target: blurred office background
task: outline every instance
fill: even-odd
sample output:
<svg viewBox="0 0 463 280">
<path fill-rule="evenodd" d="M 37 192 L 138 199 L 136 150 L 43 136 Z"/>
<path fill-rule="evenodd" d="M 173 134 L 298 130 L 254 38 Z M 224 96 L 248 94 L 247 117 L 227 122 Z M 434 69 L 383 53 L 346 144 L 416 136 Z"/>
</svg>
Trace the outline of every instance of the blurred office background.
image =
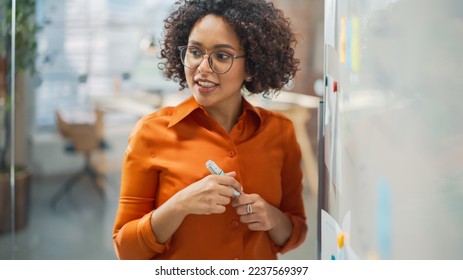
<svg viewBox="0 0 463 280">
<path fill-rule="evenodd" d="M 15 168 L 18 174 L 26 171 L 25 179 L 15 181 L 16 194 L 15 209 L 15 230 L 11 229 L 8 173 L 1 172 L 0 199 L 0 259 L 115 259 L 112 241 L 112 227 L 118 200 L 121 166 L 128 135 L 136 121 L 142 116 L 163 106 L 176 104 L 188 96 L 188 92 L 178 92 L 178 85 L 171 81 L 166 81 L 158 68 L 156 54 L 165 16 L 174 1 L 150 0 L 17 0 L 18 13 L 26 5 L 33 8 L 33 18 L 40 29 L 34 34 L 37 45 L 34 55 L 36 73 L 32 73 L 18 66 L 15 91 L 15 139 L 10 145 L 15 151 Z M 282 256 L 282 259 L 315 259 L 317 250 L 316 213 L 316 189 L 317 183 L 316 156 L 318 96 L 322 95 L 323 87 L 319 81 L 323 76 L 323 0 L 274 0 L 275 5 L 281 8 L 292 21 L 299 40 L 297 55 L 301 60 L 301 70 L 278 102 L 254 101 L 260 105 L 286 113 L 295 121 L 304 155 L 304 195 L 309 226 L 309 233 L 305 243 L 299 249 Z M 0 10 L 2 55 L 1 74 L 10 67 L 3 59 L 10 42 L 6 41 L 9 25 L 8 11 L 11 0 L 1 0 Z M 96 177 L 98 186 L 91 181 L 91 176 L 85 176 L 66 192 L 60 193 L 65 183 L 78 172 L 87 170 L 87 175 L 92 174 L 87 163 L 107 178 Z M 89 153 L 84 152 L 71 141 L 72 125 L 81 125 L 77 132 L 79 140 L 97 137 L 97 146 L 90 144 Z M 9 121 L 4 116 L 8 111 L 8 91 L 0 93 L 1 122 Z M 0 147 L 8 146 L 7 129 L 2 125 Z M 21 41 L 17 41 L 17 48 L 25 47 Z M 85 153 L 91 161 L 86 162 Z"/>
</svg>

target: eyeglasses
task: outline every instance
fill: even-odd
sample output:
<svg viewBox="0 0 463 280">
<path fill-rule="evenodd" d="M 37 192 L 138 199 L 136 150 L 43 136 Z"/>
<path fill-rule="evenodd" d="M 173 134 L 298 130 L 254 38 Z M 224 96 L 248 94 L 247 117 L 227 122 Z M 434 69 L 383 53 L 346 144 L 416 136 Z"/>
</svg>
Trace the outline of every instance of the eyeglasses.
<svg viewBox="0 0 463 280">
<path fill-rule="evenodd" d="M 219 74 L 223 74 L 229 71 L 233 65 L 234 59 L 244 58 L 245 56 L 232 55 L 224 51 L 214 51 L 208 54 L 201 51 L 198 47 L 190 46 L 181 46 L 177 48 L 180 50 L 180 57 L 182 62 L 185 67 L 192 69 L 196 69 L 202 62 L 206 56 L 210 67 L 215 73 Z"/>
</svg>

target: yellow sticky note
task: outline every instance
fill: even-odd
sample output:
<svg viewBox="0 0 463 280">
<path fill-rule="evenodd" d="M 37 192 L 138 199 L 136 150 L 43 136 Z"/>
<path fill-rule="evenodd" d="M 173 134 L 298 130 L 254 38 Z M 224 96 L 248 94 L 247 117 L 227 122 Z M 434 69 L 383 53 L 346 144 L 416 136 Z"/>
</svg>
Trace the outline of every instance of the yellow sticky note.
<svg viewBox="0 0 463 280">
<path fill-rule="evenodd" d="M 358 17 L 353 17 L 351 22 L 352 26 L 351 50 L 351 64 L 352 70 L 357 71 L 361 70 L 360 69 L 360 32 L 360 22 Z"/>
<path fill-rule="evenodd" d="M 339 55 L 340 63 L 346 63 L 346 58 L 347 38 L 347 19 L 344 17 L 342 17 L 340 22 L 339 41 L 340 45 L 339 43 L 340 50 L 339 48 Z"/>
<path fill-rule="evenodd" d="M 338 248 L 341 249 L 344 247 L 344 233 L 342 232 L 341 231 L 338 235 Z"/>
</svg>

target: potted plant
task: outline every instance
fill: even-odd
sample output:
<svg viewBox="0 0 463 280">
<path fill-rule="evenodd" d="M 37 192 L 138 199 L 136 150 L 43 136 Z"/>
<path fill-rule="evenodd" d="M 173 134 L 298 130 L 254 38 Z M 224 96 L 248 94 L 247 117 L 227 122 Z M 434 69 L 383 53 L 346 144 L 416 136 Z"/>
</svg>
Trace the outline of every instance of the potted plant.
<svg viewBox="0 0 463 280">
<path fill-rule="evenodd" d="M 36 72 L 35 66 L 36 48 L 36 32 L 38 32 L 39 28 L 35 21 L 35 0 L 24 0 L 16 1 L 15 44 L 15 73 L 11 73 L 11 37 L 12 0 L 0 0 L 0 234 L 11 229 L 10 216 L 10 175 L 11 135 L 12 131 L 11 124 L 11 117 L 17 117 L 25 114 L 24 110 L 16 110 L 15 116 L 11 116 L 12 108 L 10 93 L 11 86 L 10 81 L 11 74 L 17 76 L 27 71 L 33 74 Z M 25 166 L 15 166 L 15 229 L 19 229 L 25 226 L 27 223 L 29 208 L 29 187 L 30 175 L 27 171 Z M 25 143 L 26 139 L 15 139 L 16 146 L 22 142 Z M 17 92 L 17 94 L 24 94 L 24 92 Z"/>
</svg>

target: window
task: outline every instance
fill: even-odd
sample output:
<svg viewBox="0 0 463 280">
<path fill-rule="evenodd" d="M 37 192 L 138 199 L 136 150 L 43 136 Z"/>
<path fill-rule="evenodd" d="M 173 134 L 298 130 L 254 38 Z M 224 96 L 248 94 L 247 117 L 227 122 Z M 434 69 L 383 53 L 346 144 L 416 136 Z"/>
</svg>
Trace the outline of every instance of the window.
<svg viewBox="0 0 463 280">
<path fill-rule="evenodd" d="M 140 48 L 140 43 L 144 37 L 155 38 L 156 45 L 163 26 L 163 20 L 171 4 L 169 1 L 155 0 L 134 1 L 130 0 L 37 0 L 37 20 L 43 29 L 37 34 L 38 49 L 37 64 L 40 80 L 36 89 L 35 114 L 35 128 L 40 131 L 55 128 L 54 110 L 58 109 L 67 111 L 80 110 L 91 110 L 93 97 L 114 95 L 115 84 L 120 82 L 128 84 L 132 87 L 147 90 L 156 90 L 148 86 L 144 88 L 140 83 L 133 84 L 133 74 L 138 66 L 143 53 Z M 154 76 L 159 75 L 156 58 L 151 56 L 148 63 L 149 67 L 144 70 Z"/>
</svg>

